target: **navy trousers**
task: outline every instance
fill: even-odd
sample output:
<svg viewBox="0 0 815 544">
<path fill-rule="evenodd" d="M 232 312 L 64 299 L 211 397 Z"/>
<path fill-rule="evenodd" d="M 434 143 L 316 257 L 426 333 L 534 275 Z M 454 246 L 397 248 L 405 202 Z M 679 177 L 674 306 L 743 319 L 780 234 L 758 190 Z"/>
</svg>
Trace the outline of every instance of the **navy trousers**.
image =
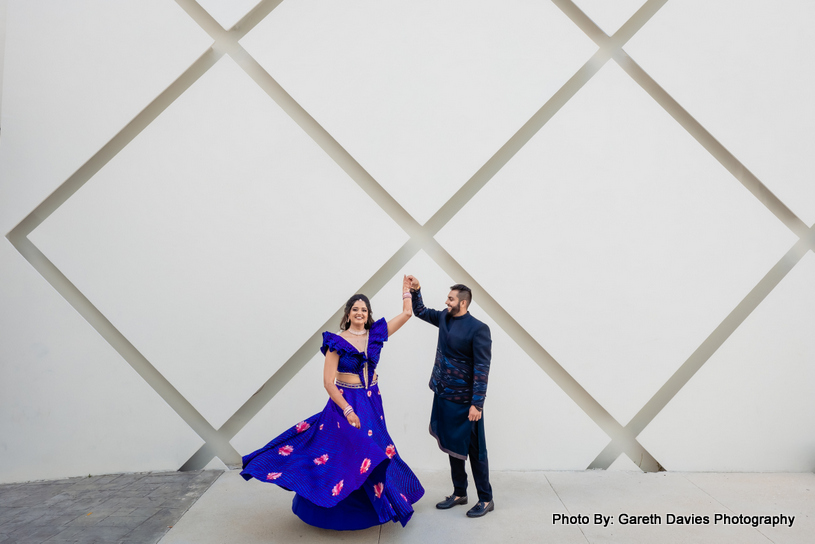
<svg viewBox="0 0 815 544">
<path fill-rule="evenodd" d="M 482 453 L 483 460 L 479 459 L 479 438 L 476 434 L 476 425 L 473 425 L 472 435 L 468 455 L 473 476 L 478 494 L 479 501 L 488 502 L 492 500 L 492 491 L 489 479 L 489 467 L 486 452 Z M 467 474 L 465 470 L 465 460 L 449 456 L 451 469 L 451 474 L 454 487 L 454 494 L 459 497 L 467 495 L 467 489 L 468 485 Z"/>
</svg>

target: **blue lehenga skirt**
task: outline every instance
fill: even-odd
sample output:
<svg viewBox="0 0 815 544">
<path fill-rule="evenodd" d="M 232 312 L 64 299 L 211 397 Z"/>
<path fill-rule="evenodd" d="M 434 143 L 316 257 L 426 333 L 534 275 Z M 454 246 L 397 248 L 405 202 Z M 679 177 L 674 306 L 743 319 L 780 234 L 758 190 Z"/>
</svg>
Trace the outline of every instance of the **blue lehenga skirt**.
<svg viewBox="0 0 815 544">
<path fill-rule="evenodd" d="M 357 530 L 392 521 L 406 525 L 413 513 L 412 505 L 423 496 L 424 490 L 415 475 L 400 456 L 387 430 L 379 388 L 375 382 L 366 390 L 363 385 L 336 383 L 340 391 L 354 408 L 361 423 L 361 430 L 349 424 L 337 405 L 330 398 L 323 411 L 295 425 L 258 450 L 243 457 L 243 478 L 273 483 L 295 493 L 292 508 L 295 514 L 310 525 L 333 530 Z"/>
</svg>

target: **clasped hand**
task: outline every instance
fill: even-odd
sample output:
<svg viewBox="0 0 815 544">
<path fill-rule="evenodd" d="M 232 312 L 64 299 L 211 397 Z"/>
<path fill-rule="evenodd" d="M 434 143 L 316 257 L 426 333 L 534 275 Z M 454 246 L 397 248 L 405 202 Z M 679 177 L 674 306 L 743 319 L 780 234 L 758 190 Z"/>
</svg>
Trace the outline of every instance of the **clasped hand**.
<svg viewBox="0 0 815 544">
<path fill-rule="evenodd" d="M 409 289 L 418 290 L 420 287 L 420 283 L 418 279 L 411 275 L 407 275 L 405 278 L 406 281 L 403 283 L 407 283 L 407 288 Z"/>
</svg>

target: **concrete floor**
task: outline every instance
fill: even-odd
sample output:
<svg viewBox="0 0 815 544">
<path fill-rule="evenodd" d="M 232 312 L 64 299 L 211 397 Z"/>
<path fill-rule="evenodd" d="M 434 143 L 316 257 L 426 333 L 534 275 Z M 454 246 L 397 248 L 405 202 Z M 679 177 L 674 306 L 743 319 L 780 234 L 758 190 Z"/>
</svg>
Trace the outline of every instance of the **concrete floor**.
<svg viewBox="0 0 815 544">
<path fill-rule="evenodd" d="M 815 474 L 655 473 L 595 471 L 587 472 L 493 472 L 492 477 L 496 510 L 481 519 L 466 519 L 464 505 L 445 511 L 436 510 L 434 505 L 452 490 L 446 473 L 418 472 L 427 495 L 415 505 L 416 512 L 406 528 L 394 523 L 361 531 L 336 533 L 307 526 L 290 512 L 292 494 L 277 487 L 256 481 L 244 482 L 237 471 L 225 472 L 160 540 L 160 544 L 254 543 L 297 542 L 393 543 L 472 542 L 477 544 L 516 542 L 593 543 L 715 543 L 719 544 L 784 543 L 811 544 L 815 539 Z M 792 527 L 714 523 L 714 514 L 757 516 L 794 516 Z M 679 516 L 709 516 L 709 524 L 668 524 L 668 514 Z M 561 524 L 552 520 L 556 514 L 588 516 L 587 524 Z M 657 524 L 623 524 L 622 515 L 660 517 Z M 608 525 L 595 524 L 595 513 L 611 517 Z"/>
</svg>

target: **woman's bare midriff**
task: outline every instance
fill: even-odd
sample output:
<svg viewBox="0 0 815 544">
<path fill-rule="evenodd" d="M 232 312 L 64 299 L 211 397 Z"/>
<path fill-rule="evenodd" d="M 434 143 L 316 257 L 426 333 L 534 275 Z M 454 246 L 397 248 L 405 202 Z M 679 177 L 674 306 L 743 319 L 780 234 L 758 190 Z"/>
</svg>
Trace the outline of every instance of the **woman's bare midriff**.
<svg viewBox="0 0 815 544">
<path fill-rule="evenodd" d="M 350 384 L 361 384 L 362 382 L 359 376 L 353 373 L 337 372 L 336 380 L 340 382 Z M 373 376 L 373 381 L 377 381 L 377 375 L 375 372 Z"/>
</svg>

